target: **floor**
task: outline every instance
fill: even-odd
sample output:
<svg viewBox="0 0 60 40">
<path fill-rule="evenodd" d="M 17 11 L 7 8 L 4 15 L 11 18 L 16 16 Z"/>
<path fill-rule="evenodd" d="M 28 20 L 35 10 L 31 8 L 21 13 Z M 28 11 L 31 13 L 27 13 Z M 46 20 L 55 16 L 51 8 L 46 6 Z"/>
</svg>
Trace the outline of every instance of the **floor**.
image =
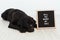
<svg viewBox="0 0 60 40">
<path fill-rule="evenodd" d="M 26 32 L 27 33 L 21 33 L 18 31 L 13 29 L 9 29 L 8 26 L 9 22 L 2 20 L 2 18 L 0 18 L 0 40 L 60 40 L 60 35 L 58 35 L 58 32 L 57 34 L 56 29 L 39 29 L 37 30 L 36 28 L 34 32 L 30 33 Z"/>
</svg>

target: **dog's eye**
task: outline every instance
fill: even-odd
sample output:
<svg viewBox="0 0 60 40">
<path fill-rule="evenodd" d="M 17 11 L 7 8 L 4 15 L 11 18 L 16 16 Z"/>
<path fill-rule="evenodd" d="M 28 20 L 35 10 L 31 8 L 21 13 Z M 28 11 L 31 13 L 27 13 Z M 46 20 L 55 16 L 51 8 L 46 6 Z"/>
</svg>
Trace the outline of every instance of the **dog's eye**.
<svg viewBox="0 0 60 40">
<path fill-rule="evenodd" d="M 27 21 L 29 22 L 27 23 L 31 23 L 30 24 L 34 22 Z"/>
<path fill-rule="evenodd" d="M 18 26 L 20 26 L 19 24 Z"/>
</svg>

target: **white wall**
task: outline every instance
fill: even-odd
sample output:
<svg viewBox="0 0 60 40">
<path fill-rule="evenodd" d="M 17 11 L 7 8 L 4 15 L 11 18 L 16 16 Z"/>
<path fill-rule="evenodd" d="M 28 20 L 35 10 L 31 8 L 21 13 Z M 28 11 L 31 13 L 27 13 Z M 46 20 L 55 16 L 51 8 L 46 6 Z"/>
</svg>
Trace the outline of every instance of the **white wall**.
<svg viewBox="0 0 60 40">
<path fill-rule="evenodd" d="M 3 12 L 5 10 L 9 8 L 16 8 L 25 11 L 27 14 L 33 17 L 36 18 L 36 13 L 38 10 L 55 10 L 55 12 L 57 12 L 56 14 L 60 14 L 58 13 L 60 11 L 60 8 L 59 8 L 60 6 L 59 6 L 60 4 L 59 4 L 60 1 L 59 0 L 0 0 L 0 11 Z M 58 11 L 58 12 L 57 12 Z"/>
<path fill-rule="evenodd" d="M 56 29 L 57 29 L 58 35 L 60 33 L 60 0 L 0 0 L 0 14 L 5 11 L 6 9 L 9 9 L 9 8 L 16 8 L 17 9 L 23 10 L 24 12 L 26 12 L 28 15 L 32 16 L 36 20 L 36 18 L 37 16 L 36 15 L 37 15 L 37 11 L 39 11 L 39 10 L 54 10 L 55 11 L 55 22 L 56 22 Z M 1 24 L 0 24 L 1 25 Z M 1 27 L 1 26 L 0 27 Z"/>
</svg>

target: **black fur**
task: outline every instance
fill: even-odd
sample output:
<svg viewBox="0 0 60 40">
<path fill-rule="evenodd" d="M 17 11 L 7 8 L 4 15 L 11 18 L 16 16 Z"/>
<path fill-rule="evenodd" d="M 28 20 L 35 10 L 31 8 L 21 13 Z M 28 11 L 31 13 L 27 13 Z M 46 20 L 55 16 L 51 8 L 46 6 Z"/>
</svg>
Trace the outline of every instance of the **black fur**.
<svg viewBox="0 0 60 40">
<path fill-rule="evenodd" d="M 34 30 L 34 28 L 38 27 L 36 25 L 36 21 L 31 17 L 26 14 L 24 14 L 26 13 L 18 9 L 14 9 L 10 8 L 12 9 L 7 9 L 6 11 L 2 13 L 1 17 L 5 20 L 10 21 L 10 23 L 8 27 L 11 28 L 16 29 L 23 33 L 26 32 L 33 32 Z"/>
</svg>

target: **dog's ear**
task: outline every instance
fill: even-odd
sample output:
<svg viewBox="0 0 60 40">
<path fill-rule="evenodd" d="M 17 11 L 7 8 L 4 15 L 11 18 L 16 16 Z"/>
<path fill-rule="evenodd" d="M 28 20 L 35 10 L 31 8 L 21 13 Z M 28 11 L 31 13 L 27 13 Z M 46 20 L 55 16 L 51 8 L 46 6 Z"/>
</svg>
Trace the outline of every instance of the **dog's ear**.
<svg viewBox="0 0 60 40">
<path fill-rule="evenodd" d="M 33 19 L 34 24 L 34 28 L 37 28 L 37 25 L 35 20 Z"/>
<path fill-rule="evenodd" d="M 31 20 L 34 26 L 34 28 L 38 28 L 37 27 L 36 21 L 32 18 L 31 17 L 30 22 Z"/>
<path fill-rule="evenodd" d="M 36 22 L 32 17 L 33 22 L 36 23 Z"/>
</svg>

